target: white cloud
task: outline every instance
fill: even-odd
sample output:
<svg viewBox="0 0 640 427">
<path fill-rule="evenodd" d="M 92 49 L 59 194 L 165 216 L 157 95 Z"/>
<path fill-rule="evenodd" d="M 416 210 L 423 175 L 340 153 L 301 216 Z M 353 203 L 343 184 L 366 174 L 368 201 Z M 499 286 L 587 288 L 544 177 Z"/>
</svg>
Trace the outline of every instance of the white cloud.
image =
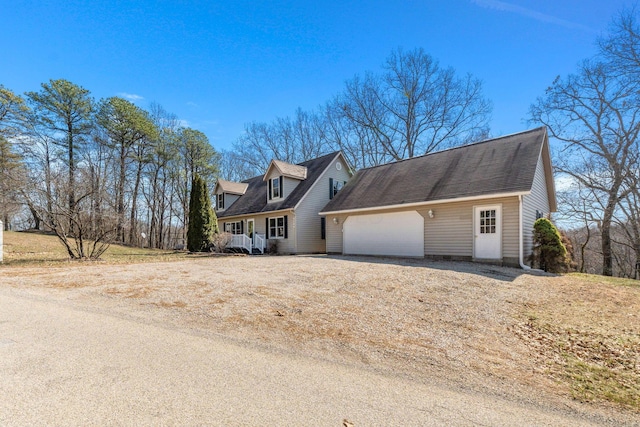
<svg viewBox="0 0 640 427">
<path fill-rule="evenodd" d="M 177 122 L 178 126 L 183 127 L 185 128 L 190 127 L 190 123 L 187 120 L 183 119 L 178 119 Z"/>
<path fill-rule="evenodd" d="M 187 106 L 192 107 L 198 107 L 198 104 L 194 103 L 196 102 L 188 101 L 186 104 Z"/>
<path fill-rule="evenodd" d="M 500 11 L 513 13 L 539 21 L 557 25 L 572 29 L 577 29 L 589 32 L 593 32 L 595 31 L 586 26 L 549 15 L 530 9 L 516 5 L 497 0 L 470 0 L 475 4 L 481 7 Z"/>
<path fill-rule="evenodd" d="M 144 99 L 145 98 L 141 96 L 136 94 L 132 94 L 124 92 L 121 92 L 117 94 L 117 95 L 123 98 L 125 98 L 132 101 L 139 101 Z"/>
</svg>

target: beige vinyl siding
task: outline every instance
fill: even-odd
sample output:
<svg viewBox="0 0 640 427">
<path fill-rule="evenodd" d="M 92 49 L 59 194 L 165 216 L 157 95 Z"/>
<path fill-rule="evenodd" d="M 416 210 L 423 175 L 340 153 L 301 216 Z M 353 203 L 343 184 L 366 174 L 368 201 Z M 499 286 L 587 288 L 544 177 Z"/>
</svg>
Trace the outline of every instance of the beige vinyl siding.
<svg viewBox="0 0 640 427">
<path fill-rule="evenodd" d="M 474 206 L 494 205 L 499 204 L 502 208 L 502 252 L 503 260 L 513 264 L 519 256 L 518 212 L 519 208 L 518 197 L 513 197 L 489 199 L 461 202 L 453 202 L 441 204 L 433 204 L 418 208 L 412 208 L 407 210 L 415 210 L 425 218 L 424 236 L 425 248 L 425 256 L 448 256 L 473 258 L 473 216 Z M 348 215 L 328 215 L 327 220 L 327 253 L 342 253 L 343 248 L 342 233 L 342 226 Z M 376 210 L 375 213 L 382 213 L 403 211 L 403 209 Z M 434 218 L 429 218 L 428 210 L 433 210 Z M 333 217 L 338 217 L 338 225 L 333 223 Z"/>
<path fill-rule="evenodd" d="M 301 181 L 300 180 L 288 177 L 283 177 L 283 197 L 286 198 L 290 195 L 293 190 L 299 185 Z"/>
<path fill-rule="evenodd" d="M 519 243 L 518 226 L 519 228 L 518 213 L 519 206 L 517 196 L 516 197 L 502 198 L 430 205 L 417 210 L 425 219 L 425 255 L 435 255 L 469 257 L 473 257 L 474 245 L 474 206 L 501 205 L 502 219 L 502 258 L 517 258 L 519 254 L 518 247 Z M 429 218 L 428 210 L 433 210 L 434 218 Z"/>
<path fill-rule="evenodd" d="M 540 156 L 538 160 L 531 191 L 531 194 L 523 196 L 523 251 L 525 263 L 529 264 L 528 259 L 532 251 L 533 239 L 533 225 L 536 219 L 536 210 L 541 212 L 545 215 L 549 214 L 550 210 L 546 179 L 542 157 Z"/>
<path fill-rule="evenodd" d="M 254 219 L 255 223 L 255 229 L 258 234 L 263 235 L 267 238 L 267 251 L 269 248 L 270 243 L 276 242 L 279 253 L 296 253 L 296 242 L 295 238 L 296 234 L 295 229 L 295 217 L 292 211 L 281 211 L 283 212 L 278 212 L 263 214 L 253 214 L 241 216 L 223 218 L 219 220 L 219 226 L 221 231 L 224 231 L 224 223 L 232 222 L 243 221 L 243 229 L 246 235 L 247 233 L 247 219 Z M 283 216 L 287 216 L 287 239 L 268 239 L 268 231 L 266 228 L 266 218 Z"/>
<path fill-rule="evenodd" d="M 223 212 L 227 209 L 236 201 L 237 201 L 240 196 L 234 194 L 224 193 L 224 209 L 217 209 L 217 198 L 218 194 L 222 194 L 222 192 L 219 192 L 214 194 L 214 199 L 212 200 L 212 204 L 217 212 Z"/>
<path fill-rule="evenodd" d="M 275 168 L 271 168 L 271 170 L 267 176 L 265 180 L 265 181 L 271 179 L 272 179 L 282 175 L 281 174 L 278 170 L 278 169 L 274 167 Z"/>
<path fill-rule="evenodd" d="M 315 253 L 327 251 L 326 240 L 321 239 L 321 216 L 317 214 L 329 203 L 330 189 L 329 180 L 331 179 L 339 181 L 348 181 L 350 176 L 346 166 L 341 160 L 335 160 L 328 166 L 327 170 L 323 173 L 301 201 L 296 211 L 296 232 L 298 253 Z M 341 170 L 337 170 L 335 166 L 337 162 L 341 162 Z M 329 230 L 329 225 L 327 221 L 327 233 Z"/>
<path fill-rule="evenodd" d="M 229 208 L 235 201 L 237 201 L 240 196 L 227 193 L 225 193 L 224 200 L 224 208 L 225 210 Z"/>
<path fill-rule="evenodd" d="M 342 228 L 347 215 L 328 215 L 326 218 L 326 253 L 336 253 L 341 254 L 343 251 L 343 241 Z M 338 219 L 338 223 L 337 224 L 333 222 L 334 217 Z"/>
<path fill-rule="evenodd" d="M 281 176 L 279 172 L 276 168 L 272 168 L 272 170 L 269 174 L 266 180 L 270 180 L 279 177 L 282 179 L 283 184 L 283 193 L 280 198 L 270 200 L 271 203 L 280 201 L 286 199 L 297 186 L 301 181 L 296 179 L 284 176 Z M 269 187 L 267 182 L 267 193 Z M 268 198 L 268 193 L 264 196 Z"/>
</svg>

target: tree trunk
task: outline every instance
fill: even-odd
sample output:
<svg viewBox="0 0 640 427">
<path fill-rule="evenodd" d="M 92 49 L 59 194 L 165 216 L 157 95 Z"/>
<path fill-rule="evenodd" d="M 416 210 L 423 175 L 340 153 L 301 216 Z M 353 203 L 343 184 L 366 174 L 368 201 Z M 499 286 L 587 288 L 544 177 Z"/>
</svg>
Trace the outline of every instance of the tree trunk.
<svg viewBox="0 0 640 427">
<path fill-rule="evenodd" d="M 140 184 L 141 180 L 142 168 L 143 162 L 139 161 L 136 176 L 135 183 L 132 196 L 132 203 L 130 219 L 130 224 L 129 243 L 137 246 L 137 242 L 135 241 L 137 228 L 136 225 L 136 210 L 137 198 Z"/>
<path fill-rule="evenodd" d="M 124 194 L 125 182 L 126 154 L 124 145 L 122 143 L 120 153 L 120 166 L 118 187 L 117 194 L 117 238 L 121 243 L 125 243 L 124 236 Z"/>
<path fill-rule="evenodd" d="M 581 256 L 580 273 L 584 273 L 585 267 L 585 250 L 590 240 L 590 234 L 591 234 L 588 222 L 585 228 L 586 228 L 586 234 L 587 232 L 586 238 L 584 242 L 581 246 Z"/>
<path fill-rule="evenodd" d="M 615 203 L 614 197 L 610 197 L 603 215 L 601 230 L 601 245 L 603 260 L 602 274 L 605 276 L 613 276 L 613 270 L 612 244 L 611 237 L 611 225 Z"/>
<path fill-rule="evenodd" d="M 67 122 L 68 138 L 67 142 L 68 146 L 68 154 L 69 174 L 68 179 L 69 193 L 69 210 L 71 216 L 75 211 L 75 165 L 74 158 L 73 135 L 73 125 L 71 121 Z M 73 227 L 73 223 L 70 219 L 69 224 L 69 232 L 73 235 L 74 232 Z"/>
</svg>

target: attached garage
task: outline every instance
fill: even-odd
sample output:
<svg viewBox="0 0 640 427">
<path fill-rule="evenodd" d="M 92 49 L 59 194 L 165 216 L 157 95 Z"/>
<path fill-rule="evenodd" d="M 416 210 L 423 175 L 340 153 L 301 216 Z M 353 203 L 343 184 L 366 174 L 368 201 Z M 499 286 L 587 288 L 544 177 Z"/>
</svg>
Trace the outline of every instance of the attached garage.
<svg viewBox="0 0 640 427">
<path fill-rule="evenodd" d="M 416 211 L 390 213 L 361 215 L 352 215 L 347 217 L 343 225 L 343 253 L 355 255 L 381 255 L 415 257 L 424 257 L 424 217 Z"/>
</svg>

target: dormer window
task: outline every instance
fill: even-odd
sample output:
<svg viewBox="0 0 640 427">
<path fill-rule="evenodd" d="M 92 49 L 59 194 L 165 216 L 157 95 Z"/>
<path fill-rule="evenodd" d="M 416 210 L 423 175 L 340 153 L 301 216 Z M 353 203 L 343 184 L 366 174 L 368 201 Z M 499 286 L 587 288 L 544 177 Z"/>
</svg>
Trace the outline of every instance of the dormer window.
<svg viewBox="0 0 640 427">
<path fill-rule="evenodd" d="M 329 180 L 329 198 L 331 199 L 343 188 L 346 183 L 346 181 L 335 180 L 331 177 Z"/>
<path fill-rule="evenodd" d="M 333 192 L 334 196 L 343 188 L 345 182 L 336 180 L 334 182 Z"/>
<path fill-rule="evenodd" d="M 269 200 L 282 198 L 283 193 L 283 177 L 279 176 L 269 180 L 268 196 Z"/>
<path fill-rule="evenodd" d="M 217 195 L 217 210 L 224 210 L 224 193 L 222 193 Z"/>
</svg>

